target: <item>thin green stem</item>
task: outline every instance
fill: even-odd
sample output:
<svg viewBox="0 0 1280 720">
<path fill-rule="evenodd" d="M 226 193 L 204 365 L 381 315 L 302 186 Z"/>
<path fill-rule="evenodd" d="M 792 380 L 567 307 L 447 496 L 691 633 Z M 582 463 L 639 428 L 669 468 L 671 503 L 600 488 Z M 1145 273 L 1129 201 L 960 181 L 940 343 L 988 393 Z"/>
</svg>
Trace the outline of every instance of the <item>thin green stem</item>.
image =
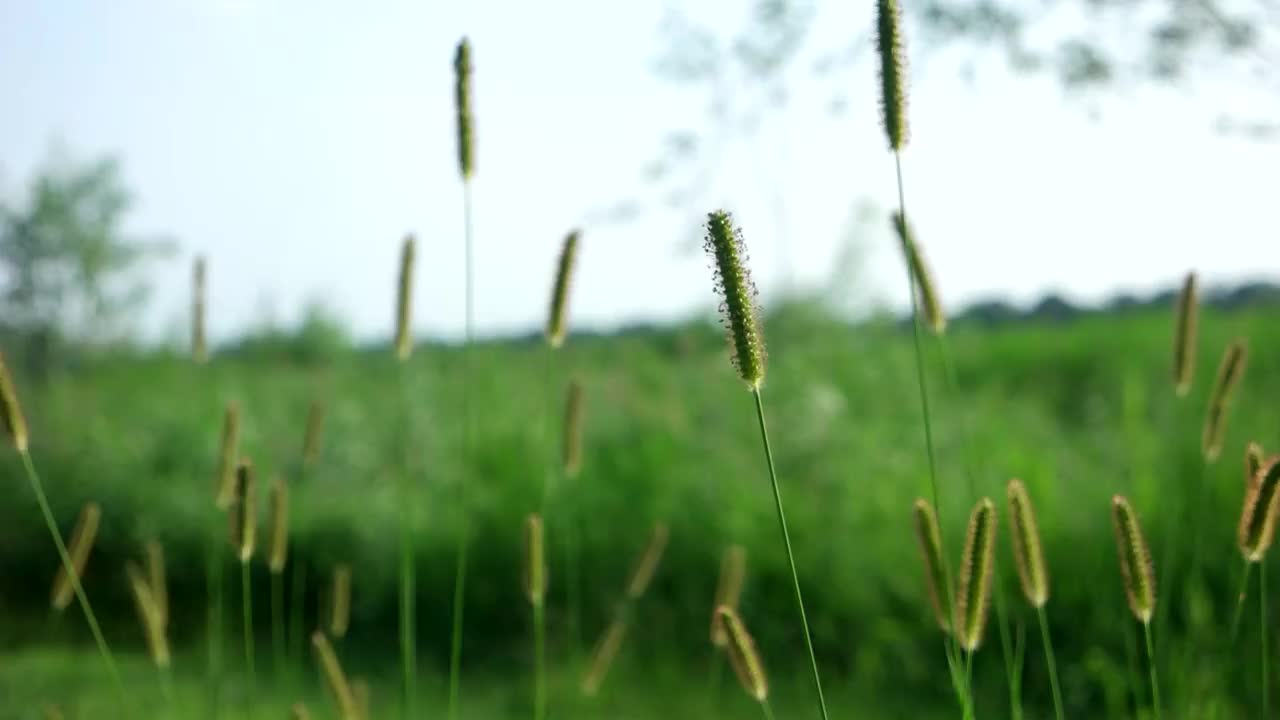
<svg viewBox="0 0 1280 720">
<path fill-rule="evenodd" d="M 28 452 L 22 451 L 20 455 L 27 476 L 51 536 L 104 663 L 106 664 L 115 686 L 122 706 L 128 706 L 126 693 L 116 664 L 99 626 L 98 622 L 81 584 L 80 578 L 66 548 L 44 492 L 42 484 Z"/>
<path fill-rule="evenodd" d="M 972 673 L 973 657 L 976 651 L 967 651 L 965 654 L 965 665 L 964 669 L 965 677 L 965 688 L 968 701 L 968 707 L 967 718 L 976 718 L 976 701 L 973 690 Z"/>
<path fill-rule="evenodd" d="M 400 466 L 399 488 L 400 504 L 400 639 L 402 670 L 402 702 L 403 718 L 414 718 L 416 667 L 416 642 L 415 613 L 416 593 L 415 560 L 411 511 L 413 504 L 408 456 L 413 423 L 412 405 L 409 399 L 408 374 L 407 362 L 402 361 L 397 363 L 404 417 L 404 426 L 401 436 L 401 445 L 398 449 Z"/>
<path fill-rule="evenodd" d="M 1230 628 L 1230 637 L 1229 646 L 1234 647 L 1237 638 L 1248 588 L 1251 572 L 1254 564 L 1245 559 L 1241 574 L 1241 580 L 1237 597 L 1237 601 Z"/>
<path fill-rule="evenodd" d="M 211 519 L 208 538 L 207 557 L 207 574 L 208 616 L 206 641 L 208 648 L 208 660 L 206 676 L 207 685 L 210 695 L 209 705 L 211 717 L 218 717 L 219 712 L 222 669 L 224 601 L 224 560 L 220 552 L 219 536 L 217 519 L 221 516 L 211 504 L 210 513 Z"/>
<path fill-rule="evenodd" d="M 271 585 L 271 594 L 272 632 L 276 679 L 282 679 L 286 664 L 285 657 L 286 649 L 284 619 L 284 600 L 283 571 L 270 573 Z"/>
<path fill-rule="evenodd" d="M 305 608 L 304 604 L 306 580 L 306 571 L 305 564 L 295 553 L 291 564 L 292 570 L 290 582 L 291 605 L 289 619 L 289 642 L 291 656 L 295 663 L 300 661 L 304 652 L 304 641 L 303 632 Z"/>
<path fill-rule="evenodd" d="M 457 550 L 453 604 L 450 662 L 449 691 L 449 717 L 456 717 L 460 693 L 460 666 L 462 653 L 465 587 L 467 566 L 467 555 L 469 542 L 467 520 L 464 516 L 461 525 Z"/>
<path fill-rule="evenodd" d="M 801 626 L 810 662 L 814 684 L 821 712 L 821 717 L 825 720 L 829 718 L 823 693 L 816 657 L 808 624 L 792 546 L 786 522 L 781 493 L 768 434 L 760 386 L 756 386 L 753 391 L 757 416 L 781 533 L 792 577 L 794 594 L 801 622 Z"/>
<path fill-rule="evenodd" d="M 1150 623 L 1143 623 L 1151 686 L 1154 716 L 1156 720 L 1160 720 L 1161 716 L 1161 705 L 1153 640 L 1151 630 Z"/>
<path fill-rule="evenodd" d="M 249 561 L 241 561 L 241 570 L 243 636 L 246 668 L 251 696 L 255 678 L 255 663 L 252 608 L 251 573 Z"/>
<path fill-rule="evenodd" d="M 545 719 L 547 701 L 546 682 L 545 639 L 545 618 L 543 602 L 534 602 L 533 607 L 535 658 L 534 720 L 541 720 Z"/>
<path fill-rule="evenodd" d="M 1265 564 L 1260 564 L 1259 573 L 1259 592 L 1260 630 L 1259 634 L 1261 647 L 1262 700 L 1262 718 L 1269 718 L 1269 689 L 1270 685 L 1267 618 L 1268 614 L 1267 610 L 1266 591 Z"/>
<path fill-rule="evenodd" d="M 1055 709 L 1056 720 L 1064 720 L 1065 715 L 1062 695 L 1059 680 L 1054 649 L 1045 611 L 1043 606 L 1039 606 L 1037 611 L 1046 660 L 1050 678 L 1052 693 Z"/>
</svg>

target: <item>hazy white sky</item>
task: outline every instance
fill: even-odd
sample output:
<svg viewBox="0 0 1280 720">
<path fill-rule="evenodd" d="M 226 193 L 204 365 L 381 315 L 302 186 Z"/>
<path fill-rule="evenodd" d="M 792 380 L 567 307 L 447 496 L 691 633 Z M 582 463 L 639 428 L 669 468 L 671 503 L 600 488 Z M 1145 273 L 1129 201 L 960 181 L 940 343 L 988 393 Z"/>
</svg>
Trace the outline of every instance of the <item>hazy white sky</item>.
<svg viewBox="0 0 1280 720">
<path fill-rule="evenodd" d="M 598 208 L 633 190 L 663 131 L 697 122 L 703 105 L 652 76 L 662 5 L 656 2 L 304 2 L 297 0 L 123 0 L 109 3 L 0 1 L 0 192 L 16 193 L 56 139 L 78 155 L 119 154 L 138 199 L 133 228 L 174 234 L 184 255 L 157 273 L 155 302 L 144 324 L 154 334 L 184 327 L 191 256 L 209 256 L 213 333 L 222 337 L 259 319 L 266 307 L 289 322 L 308 299 L 323 299 L 366 338 L 390 331 L 398 245 L 406 231 L 419 236 L 416 315 L 421 332 L 456 335 L 463 321 L 461 190 L 456 171 L 451 58 L 458 37 L 469 34 L 475 47 L 478 172 L 476 179 L 478 320 L 483 333 L 528 329 L 543 323 L 552 267 L 564 233 Z M 910 212 L 950 305 L 995 294 L 1024 302 L 1051 288 L 1084 300 L 1169 284 L 1193 266 L 1210 282 L 1274 275 L 1280 147 L 1214 135 L 1212 106 L 1238 102 L 1230 90 L 1196 96 L 1147 87 L 1107 101 L 1103 122 L 1094 122 L 1050 80 L 1009 77 L 996 63 L 970 88 L 937 58 L 914 77 L 911 108 L 913 140 L 904 159 Z M 785 153 L 758 145 L 780 135 L 730 145 L 708 200 L 737 212 L 767 298 L 779 261 L 770 198 L 760 190 L 757 160 L 768 152 L 786 160 L 771 169 L 785 201 L 795 275 L 802 284 L 827 284 L 854 203 L 863 198 L 882 211 L 894 205 L 893 166 L 879 130 L 873 66 L 865 61 L 849 71 L 849 112 L 837 119 L 801 102 L 788 120 Z M 575 324 L 601 327 L 712 308 L 709 272 L 700 253 L 684 253 L 681 217 L 654 213 L 631 225 L 587 226 L 571 303 Z M 885 222 L 873 222 L 859 240 L 868 255 L 864 278 L 888 302 L 904 301 L 902 271 Z M 870 9 L 829 2 L 822 33 L 864 33 L 871 27 Z M 695 3 L 700 13 L 739 12 L 739 1 Z"/>
</svg>

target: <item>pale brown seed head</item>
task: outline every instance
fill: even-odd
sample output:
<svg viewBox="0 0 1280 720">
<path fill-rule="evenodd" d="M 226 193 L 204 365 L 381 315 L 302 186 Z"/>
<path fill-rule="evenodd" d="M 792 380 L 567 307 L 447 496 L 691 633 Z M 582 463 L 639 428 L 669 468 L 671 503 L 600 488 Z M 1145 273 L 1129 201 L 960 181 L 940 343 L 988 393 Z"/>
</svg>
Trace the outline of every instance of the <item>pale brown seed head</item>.
<svg viewBox="0 0 1280 720">
<path fill-rule="evenodd" d="M 1247 346 L 1244 339 L 1240 338 L 1232 342 L 1225 351 L 1220 365 L 1206 416 L 1202 441 L 1202 451 L 1206 462 L 1214 463 L 1220 455 L 1226 427 L 1227 418 L 1234 391 L 1244 373 L 1247 357 Z"/>
<path fill-rule="evenodd" d="M 567 320 L 569 293 L 580 235 L 579 230 L 574 230 L 566 236 L 559 259 L 552 293 L 546 335 L 547 341 L 553 349 L 562 346 L 568 331 Z"/>
<path fill-rule="evenodd" d="M 13 446 L 19 453 L 27 453 L 29 443 L 27 424 L 7 365 L 2 355 L 0 355 L 0 417 Z"/>
<path fill-rule="evenodd" d="M 1117 541 L 1119 561 L 1125 590 L 1130 609 L 1140 622 L 1149 623 L 1153 615 L 1156 601 L 1155 575 L 1148 547 L 1142 533 L 1138 517 L 1125 497 L 1117 495 L 1112 498 L 1112 518 Z"/>
<path fill-rule="evenodd" d="M 922 555 L 925 573 L 926 587 L 933 612 L 937 623 L 944 633 L 949 633 L 951 628 L 950 609 L 947 605 L 947 582 L 941 544 L 941 535 L 936 516 L 931 505 L 923 499 L 917 499 L 913 506 L 913 526 Z"/>
<path fill-rule="evenodd" d="M 1024 595 L 1033 607 L 1040 608 L 1046 604 L 1049 597 L 1049 580 L 1034 509 L 1025 487 L 1019 479 L 1013 479 L 1008 482 L 1007 492 L 1015 560 Z"/>
<path fill-rule="evenodd" d="M 170 651 L 160 610 L 152 590 L 142 572 L 133 562 L 127 562 L 126 573 L 151 656 L 156 666 L 163 669 L 170 666 Z"/>
<path fill-rule="evenodd" d="M 224 413 L 219 454 L 216 482 L 216 505 L 219 510 L 227 510 L 235 499 L 236 467 L 239 456 L 240 422 L 240 408 L 236 401 L 227 402 Z"/>
<path fill-rule="evenodd" d="M 169 605 L 165 561 L 163 547 L 158 541 L 152 540 L 147 542 L 144 549 L 147 561 L 148 579 L 148 584 L 155 602 L 158 621 L 162 627 L 167 627 L 169 615 Z"/>
<path fill-rule="evenodd" d="M 276 475 L 273 480 L 270 493 L 271 532 L 268 564 L 270 572 L 277 574 L 283 572 L 287 560 L 289 529 L 289 493 L 288 484 L 282 475 Z"/>
<path fill-rule="evenodd" d="M 101 509 L 97 503 L 90 502 L 83 507 L 79 515 L 68 546 L 68 552 L 76 581 L 82 581 L 84 571 L 95 541 L 101 518 Z M 74 585 L 65 563 L 59 563 L 51 595 L 51 606 L 58 612 L 64 611 L 70 604 L 75 596 Z"/>
<path fill-rule="evenodd" d="M 524 527 L 524 547 L 525 551 L 523 572 L 524 590 L 531 604 L 537 606 L 543 603 L 547 587 L 547 571 L 544 547 L 544 529 L 541 517 L 534 512 L 526 517 Z"/>
<path fill-rule="evenodd" d="M 667 525 L 659 523 L 654 527 L 648 543 L 633 570 L 628 584 L 627 595 L 632 599 L 638 599 L 643 596 L 652 580 L 662 558 L 669 536 Z"/>
<path fill-rule="evenodd" d="M 739 545 L 730 545 L 723 554 L 713 607 L 711 623 L 711 643 L 717 647 L 726 647 L 729 641 L 728 632 L 721 620 L 717 610 L 723 606 L 737 610 L 745 578 L 746 558 L 745 549 Z"/>
<path fill-rule="evenodd" d="M 342 720 L 359 720 L 359 710 L 344 672 L 331 644 L 322 632 L 317 630 L 312 634 L 312 645 L 326 685 L 338 708 Z"/>
<path fill-rule="evenodd" d="M 594 648 L 587 671 L 582 680 L 581 690 L 584 695 L 590 697 L 595 696 L 607 675 L 625 637 L 627 629 L 627 623 L 620 617 L 614 620 L 609 626 Z"/>
<path fill-rule="evenodd" d="M 256 489 L 255 476 L 251 462 L 246 458 L 240 461 L 236 468 L 233 499 L 228 515 L 232 544 L 241 563 L 248 563 L 255 549 L 257 523 L 256 510 Z"/>
<path fill-rule="evenodd" d="M 330 633 L 337 638 L 343 638 L 349 629 L 350 619 L 352 580 L 351 566 L 343 562 L 334 567 L 332 580 L 330 610 Z"/>
<path fill-rule="evenodd" d="M 1198 309 L 1197 294 L 1197 279 L 1194 272 L 1189 272 L 1186 276 L 1176 306 L 1173 376 L 1176 396 L 1183 397 L 1188 393 L 1191 387 L 1194 375 Z"/>
<path fill-rule="evenodd" d="M 1249 562 L 1257 563 L 1262 561 L 1274 538 L 1278 503 L 1280 502 L 1280 455 L 1269 459 L 1255 477 L 1258 479 L 1247 491 L 1238 528 L 1238 543 L 1243 556 Z"/>
<path fill-rule="evenodd" d="M 403 240 L 398 283 L 396 314 L 395 352 L 398 359 L 403 361 L 408 359 L 413 349 L 412 328 L 413 283 L 415 252 L 415 239 L 410 235 Z"/>
<path fill-rule="evenodd" d="M 577 477 L 581 470 L 582 464 L 583 400 L 583 391 L 581 383 L 575 379 L 570 382 L 567 393 L 563 434 L 563 469 L 566 477 L 571 478 Z"/>
<path fill-rule="evenodd" d="M 958 584 L 956 611 L 958 625 L 956 637 L 965 651 L 974 652 L 981 646 L 987 618 L 994 562 L 994 543 L 996 531 L 996 513 L 994 504 L 987 498 L 982 498 L 972 511 L 968 525 Z"/>
<path fill-rule="evenodd" d="M 768 685 L 765 671 L 753 639 L 735 610 L 727 606 L 717 607 L 717 613 L 726 629 L 729 639 L 727 647 L 730 663 L 745 691 L 759 702 L 764 702 L 768 695 Z"/>
</svg>

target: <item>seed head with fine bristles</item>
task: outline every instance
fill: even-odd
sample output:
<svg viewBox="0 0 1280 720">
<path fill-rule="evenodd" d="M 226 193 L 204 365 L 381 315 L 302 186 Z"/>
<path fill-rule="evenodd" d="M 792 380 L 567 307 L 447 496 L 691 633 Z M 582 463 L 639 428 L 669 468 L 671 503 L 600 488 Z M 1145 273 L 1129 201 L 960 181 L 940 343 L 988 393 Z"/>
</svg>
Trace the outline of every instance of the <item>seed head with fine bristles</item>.
<svg viewBox="0 0 1280 720">
<path fill-rule="evenodd" d="M 727 649 L 731 665 L 741 684 L 748 694 L 759 702 L 764 702 L 768 695 L 767 677 L 753 639 L 735 609 L 727 606 L 720 606 L 716 612 L 725 628 L 729 639 Z"/>
<path fill-rule="evenodd" d="M 236 466 L 239 450 L 240 422 L 239 404 L 233 401 L 227 403 L 224 413 L 216 482 L 216 504 L 219 510 L 226 510 L 234 500 L 236 473 Z"/>
<path fill-rule="evenodd" d="M 988 610 L 994 562 L 994 545 L 996 529 L 996 508 L 990 499 L 984 497 L 974 508 L 969 519 L 958 584 L 956 608 L 957 628 L 957 638 L 964 651 L 973 652 L 980 647 L 984 633 Z"/>
<path fill-rule="evenodd" d="M 471 46 L 468 39 L 464 37 L 458 43 L 454 58 L 455 88 L 455 104 L 457 131 L 458 157 L 460 174 L 464 180 L 471 178 L 474 173 L 475 152 L 474 147 L 474 129 L 472 107 L 472 70 Z"/>
<path fill-rule="evenodd" d="M 283 572 L 287 560 L 289 527 L 289 491 L 287 482 L 282 475 L 276 475 L 273 480 L 270 492 L 270 505 L 271 531 L 268 564 L 271 573 L 276 574 Z"/>
<path fill-rule="evenodd" d="M 909 138 L 907 115 L 907 71 L 904 36 L 902 31 L 901 10 L 899 0 L 876 0 L 876 13 L 877 47 L 879 57 L 882 118 L 890 149 L 899 153 L 906 145 Z"/>
<path fill-rule="evenodd" d="M 1016 565 L 1025 597 L 1033 607 L 1040 608 L 1046 604 L 1049 596 L 1049 580 L 1034 509 L 1024 484 L 1019 479 L 1011 479 L 1007 487 L 1008 505 Z"/>
<path fill-rule="evenodd" d="M 208 355 L 206 333 L 206 262 L 203 256 L 195 258 L 193 269 L 192 300 L 192 358 L 196 363 L 201 364 L 207 361 Z"/>
<path fill-rule="evenodd" d="M 1264 455 L 1262 447 L 1256 442 L 1250 442 L 1246 448 L 1244 468 L 1245 482 L 1246 492 L 1257 484 L 1259 476 L 1264 464 Z"/>
<path fill-rule="evenodd" d="M 909 223 L 904 221 L 902 215 L 895 211 L 893 215 L 893 225 L 898 235 L 904 254 L 914 281 L 921 312 L 928 327 L 939 334 L 945 331 L 947 322 L 946 317 L 942 309 L 933 276 L 923 256 Z"/>
<path fill-rule="evenodd" d="M 1198 314 L 1197 291 L 1197 278 L 1195 272 L 1189 272 L 1186 276 L 1178 298 L 1176 311 L 1173 374 L 1176 396 L 1181 397 L 1188 393 L 1192 385 L 1196 356 L 1197 318 Z"/>
<path fill-rule="evenodd" d="M 415 256 L 415 239 L 410 235 L 403 240 L 397 290 L 395 338 L 395 351 L 397 359 L 402 361 L 407 360 L 413 350 L 412 330 L 413 279 Z"/>
<path fill-rule="evenodd" d="M 548 344 L 555 349 L 563 345 L 567 334 L 567 321 L 569 294 L 581 231 L 573 230 L 565 237 L 559 258 L 550 302 L 546 336 Z"/>
<path fill-rule="evenodd" d="M 79 515 L 68 545 L 68 553 L 76 579 L 82 578 L 88 560 L 95 542 L 101 519 L 101 508 L 96 502 L 90 502 L 83 507 Z M 65 563 L 59 563 L 51 595 L 51 606 L 57 611 L 62 612 L 69 606 L 74 596 L 74 584 Z"/>
<path fill-rule="evenodd" d="M 1280 455 L 1268 460 L 1262 470 L 1256 475 L 1257 481 L 1249 487 L 1246 494 L 1238 529 L 1238 543 L 1245 560 L 1255 563 L 1262 561 L 1274 538 L 1277 510 L 1280 500 Z"/>
<path fill-rule="evenodd" d="M 1155 577 L 1149 549 L 1144 538 L 1138 518 L 1125 496 L 1115 495 L 1112 500 L 1112 518 L 1117 544 L 1120 567 L 1127 599 L 1131 610 L 1139 622 L 1149 623 L 1153 615 L 1156 601 L 1156 590 Z"/>
<path fill-rule="evenodd" d="M 714 261 L 715 267 L 714 283 L 721 300 L 720 310 L 732 352 L 732 361 L 740 376 L 752 389 L 758 388 L 764 380 L 766 356 L 764 340 L 758 317 L 759 311 L 757 303 L 758 293 L 747 266 L 747 250 L 740 230 L 735 225 L 732 217 L 726 210 L 709 213 L 704 248 Z"/>
<path fill-rule="evenodd" d="M 250 460 L 244 459 L 238 464 L 235 474 L 235 487 L 232 505 L 228 512 L 231 539 L 238 558 L 242 564 L 247 564 L 252 557 L 255 548 L 256 534 L 256 488 L 253 468 Z"/>
<path fill-rule="evenodd" d="M 534 512 L 526 517 L 524 527 L 524 565 L 523 569 L 524 591 L 531 604 L 536 607 L 544 602 L 547 586 L 547 569 L 545 559 L 543 525 L 541 517 Z"/>
<path fill-rule="evenodd" d="M 1238 338 L 1227 347 L 1222 358 L 1206 416 L 1202 441 L 1202 451 L 1206 462 L 1214 462 L 1220 455 L 1226 427 L 1227 418 L 1234 391 L 1241 379 L 1244 372 L 1247 358 L 1247 346 L 1243 338 Z"/>
<path fill-rule="evenodd" d="M 951 627 L 948 608 L 944 606 L 947 596 L 947 585 L 941 543 L 941 534 L 936 516 L 931 505 L 925 499 L 917 499 L 913 506 L 913 525 L 924 563 L 926 586 L 931 606 L 937 623 L 944 633 L 949 632 Z"/>
<path fill-rule="evenodd" d="M 583 391 L 582 384 L 576 379 L 570 382 L 567 393 L 563 434 L 563 470 L 567 478 L 575 478 L 581 470 L 582 464 L 583 402 Z"/>
<path fill-rule="evenodd" d="M 22 454 L 27 452 L 29 442 L 26 422 L 10 373 L 2 355 L 0 355 L 0 418 L 15 450 Z"/>
<path fill-rule="evenodd" d="M 738 608 L 745 577 L 746 555 L 745 549 L 739 545 L 732 545 L 725 550 L 722 560 L 713 609 L 711 624 L 711 641 L 715 647 L 726 647 L 729 641 L 728 632 L 721 620 L 718 611 L 720 607 Z"/>
</svg>

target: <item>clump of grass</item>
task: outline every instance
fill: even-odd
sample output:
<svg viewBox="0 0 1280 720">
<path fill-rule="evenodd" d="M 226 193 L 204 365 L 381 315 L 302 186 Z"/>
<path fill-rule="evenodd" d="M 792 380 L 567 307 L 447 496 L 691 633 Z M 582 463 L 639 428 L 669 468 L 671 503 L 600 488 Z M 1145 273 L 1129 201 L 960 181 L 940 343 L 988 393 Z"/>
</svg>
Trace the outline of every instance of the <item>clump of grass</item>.
<svg viewBox="0 0 1280 720">
<path fill-rule="evenodd" d="M 745 579 L 746 565 L 746 551 L 742 546 L 734 544 L 726 548 L 722 558 L 711 620 L 710 638 L 713 646 L 724 649 L 729 643 L 728 631 L 720 619 L 719 609 L 725 607 L 737 611 Z"/>
<path fill-rule="evenodd" d="M 1112 517 L 1117 543 L 1119 561 L 1126 597 L 1131 611 L 1144 628 L 1154 711 L 1156 718 L 1160 717 L 1161 708 L 1151 629 L 1151 620 L 1154 613 L 1156 601 L 1156 581 L 1149 549 L 1144 538 L 1138 517 L 1125 497 L 1116 494 L 1112 499 Z"/>
<path fill-rule="evenodd" d="M 1176 396 L 1181 397 L 1186 396 L 1192 386 L 1196 357 L 1196 346 L 1198 303 L 1197 278 L 1195 272 L 1189 272 L 1186 276 L 1177 302 L 1175 323 L 1173 377 Z"/>
<path fill-rule="evenodd" d="M 289 529 L 289 494 L 288 483 L 282 475 L 276 475 L 272 482 L 270 493 L 270 509 L 271 525 L 268 558 L 271 586 L 272 635 L 276 674 L 282 674 L 285 666 L 284 606 L 284 589 L 283 574 L 287 561 Z"/>
<path fill-rule="evenodd" d="M 544 607 L 547 585 L 547 570 L 545 558 L 544 528 L 541 517 L 534 512 L 526 516 L 524 527 L 524 559 L 523 576 L 525 593 L 532 607 L 534 628 L 535 683 L 534 692 L 534 719 L 539 720 L 545 717 L 546 708 L 545 645 L 545 630 Z"/>
<path fill-rule="evenodd" d="M 238 403 L 232 401 L 227 403 L 224 413 L 216 480 L 217 484 L 216 495 L 216 505 L 219 510 L 228 510 L 235 498 L 236 469 L 239 456 L 240 426 L 240 409 Z"/>
<path fill-rule="evenodd" d="M 206 262 L 204 257 L 196 257 L 193 266 L 192 299 L 192 335 L 191 346 L 192 358 L 196 364 L 201 364 L 207 362 L 208 356 L 206 333 Z"/>
<path fill-rule="evenodd" d="M 350 686 L 336 654 L 323 632 L 315 631 L 312 636 L 312 644 L 326 685 L 338 708 L 341 720 L 360 720 L 359 709 Z"/>
<path fill-rule="evenodd" d="M 96 538 L 101 518 L 101 509 L 97 503 L 89 502 L 82 508 L 72 533 L 69 545 L 69 552 L 71 559 L 71 567 L 70 572 L 65 564 L 60 564 L 56 574 L 51 593 L 51 606 L 58 612 L 65 611 L 74 597 L 74 591 L 71 579 L 71 573 L 78 577 L 82 577 Z"/>
<path fill-rule="evenodd" d="M 333 568 L 330 601 L 330 614 L 329 629 L 332 636 L 339 639 L 345 637 L 350 625 L 350 617 L 352 582 L 352 574 L 351 565 L 344 563 L 340 563 Z"/>
<path fill-rule="evenodd" d="M 908 267 L 915 281 L 915 289 L 920 308 L 926 325 L 936 333 L 945 332 L 947 321 L 936 288 L 936 283 L 910 226 L 901 213 L 893 213 L 893 227 L 898 234 Z"/>
<path fill-rule="evenodd" d="M 1211 396 L 1204 427 L 1202 442 L 1202 452 L 1207 463 L 1212 463 L 1220 456 L 1230 404 L 1236 387 L 1239 383 L 1244 372 L 1247 358 L 1247 347 L 1244 339 L 1236 339 L 1226 348 L 1218 370 L 1216 382 Z"/>
<path fill-rule="evenodd" d="M 757 291 L 746 263 L 747 249 L 741 232 L 728 212 L 720 210 L 709 213 L 704 248 L 715 264 L 714 286 L 722 300 L 721 309 L 729 343 L 733 365 L 754 396 L 757 419 L 775 503 L 780 532 L 792 577 L 792 585 L 821 715 L 826 720 L 828 716 L 804 604 L 766 424 L 761 390 L 765 374 L 766 353 L 762 329 L 758 318 Z"/>
<path fill-rule="evenodd" d="M 930 504 L 922 498 L 918 498 L 913 505 L 913 524 L 918 543 L 921 549 L 925 573 L 926 587 L 935 620 L 943 633 L 949 633 L 952 626 L 948 598 L 941 538 L 936 516 Z"/>
<path fill-rule="evenodd" d="M 1050 677 L 1056 717 L 1062 720 L 1065 716 L 1054 651 L 1045 610 L 1049 595 L 1049 578 L 1033 506 L 1024 484 L 1019 479 L 1013 479 L 1006 485 L 1015 559 L 1024 595 L 1029 603 L 1036 609 Z"/>
</svg>

